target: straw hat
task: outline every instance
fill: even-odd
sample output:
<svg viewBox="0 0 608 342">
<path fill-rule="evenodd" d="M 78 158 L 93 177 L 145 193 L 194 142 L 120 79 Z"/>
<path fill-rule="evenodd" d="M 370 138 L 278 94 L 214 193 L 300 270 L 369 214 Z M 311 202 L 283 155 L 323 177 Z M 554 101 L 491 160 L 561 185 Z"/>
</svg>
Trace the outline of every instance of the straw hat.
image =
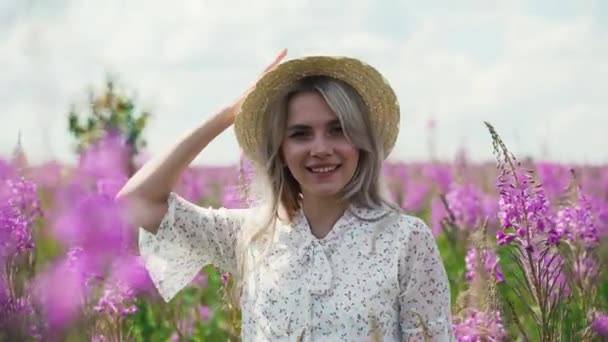
<svg viewBox="0 0 608 342">
<path fill-rule="evenodd" d="M 256 83 L 255 87 L 243 102 L 240 113 L 235 118 L 235 131 L 237 140 L 247 158 L 254 161 L 258 161 L 258 150 L 263 132 L 263 117 L 270 114 L 269 108 L 277 95 L 281 93 L 294 82 L 302 78 L 310 76 L 330 76 L 346 82 L 358 92 L 367 106 L 371 115 L 370 120 L 374 133 L 381 137 L 384 145 L 384 159 L 388 156 L 395 144 L 399 130 L 400 115 L 399 104 L 395 94 L 385 78 L 373 67 L 357 59 L 346 57 L 322 56 L 311 56 L 283 62 L 274 69 L 266 74 Z"/>
</svg>

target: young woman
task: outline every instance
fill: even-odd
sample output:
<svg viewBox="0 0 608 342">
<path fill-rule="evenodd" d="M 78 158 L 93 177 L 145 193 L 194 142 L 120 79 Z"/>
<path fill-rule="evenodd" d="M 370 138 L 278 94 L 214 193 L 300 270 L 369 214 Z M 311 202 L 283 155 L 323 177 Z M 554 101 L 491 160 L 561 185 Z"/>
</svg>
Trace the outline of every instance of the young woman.
<svg viewBox="0 0 608 342">
<path fill-rule="evenodd" d="M 399 105 L 392 89 L 378 71 L 357 59 L 342 57 L 314 56 L 283 62 L 281 53 L 251 90 L 234 103 L 183 137 L 168 153 L 150 161 L 127 183 L 117 197 L 129 203 L 131 220 L 140 227 L 140 249 L 150 275 L 166 302 L 190 282 L 204 265 L 213 264 L 236 276 L 242 311 L 242 338 L 246 341 L 360 341 L 376 338 L 385 341 L 452 341 L 450 295 L 446 274 L 432 233 L 421 219 L 403 214 L 384 194 L 381 179 L 382 163 L 394 146 L 399 126 Z M 181 173 L 210 141 L 234 123 L 238 143 L 256 170 L 256 178 L 249 187 L 256 194 L 249 209 L 205 209 L 190 203 L 171 191 Z"/>
</svg>

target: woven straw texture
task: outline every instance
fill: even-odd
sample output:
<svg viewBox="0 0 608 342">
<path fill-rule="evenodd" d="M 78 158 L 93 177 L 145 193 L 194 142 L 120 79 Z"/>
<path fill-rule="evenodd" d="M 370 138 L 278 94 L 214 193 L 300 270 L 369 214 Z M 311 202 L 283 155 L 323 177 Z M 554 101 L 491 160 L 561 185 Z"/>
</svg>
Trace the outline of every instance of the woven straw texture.
<svg viewBox="0 0 608 342">
<path fill-rule="evenodd" d="M 264 135 L 263 128 L 263 117 L 270 114 L 269 107 L 277 94 L 299 79 L 309 76 L 330 76 L 341 80 L 351 85 L 362 97 L 364 102 L 369 109 L 372 128 L 383 140 L 385 158 L 389 155 L 395 144 L 399 131 L 400 115 L 399 104 L 395 94 L 385 78 L 373 67 L 357 59 L 346 57 L 320 56 L 311 56 L 284 62 L 263 76 L 257 83 L 254 90 L 248 95 L 243 104 L 240 112 L 235 119 L 235 131 L 237 140 L 247 158 L 254 161 L 259 161 L 258 149 L 260 145 L 260 138 Z"/>
</svg>

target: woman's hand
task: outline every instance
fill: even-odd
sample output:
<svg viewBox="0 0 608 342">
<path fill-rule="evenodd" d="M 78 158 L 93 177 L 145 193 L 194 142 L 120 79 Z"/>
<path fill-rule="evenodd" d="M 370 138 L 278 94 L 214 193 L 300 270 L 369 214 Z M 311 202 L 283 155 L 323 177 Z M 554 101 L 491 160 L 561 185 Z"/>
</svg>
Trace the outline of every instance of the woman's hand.
<svg viewBox="0 0 608 342">
<path fill-rule="evenodd" d="M 227 115 L 226 119 L 230 122 L 230 124 L 234 123 L 235 118 L 238 114 L 244 101 L 249 94 L 255 87 L 258 81 L 268 72 L 272 70 L 284 59 L 287 54 L 287 49 L 283 49 L 275 58 L 264 70 L 257 80 L 233 103 L 224 111 L 224 115 Z"/>
</svg>

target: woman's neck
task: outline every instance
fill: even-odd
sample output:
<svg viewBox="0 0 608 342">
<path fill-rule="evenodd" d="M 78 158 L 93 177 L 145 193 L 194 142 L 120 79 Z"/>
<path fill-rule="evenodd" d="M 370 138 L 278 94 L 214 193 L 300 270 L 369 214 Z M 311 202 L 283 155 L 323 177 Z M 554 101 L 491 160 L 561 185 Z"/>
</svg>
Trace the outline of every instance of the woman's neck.
<svg viewBox="0 0 608 342">
<path fill-rule="evenodd" d="M 331 231 L 335 224 L 344 213 L 348 206 L 348 203 L 342 202 L 334 199 L 311 197 L 307 199 L 307 197 L 303 197 L 302 202 L 302 206 L 304 214 L 308 222 L 313 235 L 318 238 L 323 238 Z"/>
</svg>

